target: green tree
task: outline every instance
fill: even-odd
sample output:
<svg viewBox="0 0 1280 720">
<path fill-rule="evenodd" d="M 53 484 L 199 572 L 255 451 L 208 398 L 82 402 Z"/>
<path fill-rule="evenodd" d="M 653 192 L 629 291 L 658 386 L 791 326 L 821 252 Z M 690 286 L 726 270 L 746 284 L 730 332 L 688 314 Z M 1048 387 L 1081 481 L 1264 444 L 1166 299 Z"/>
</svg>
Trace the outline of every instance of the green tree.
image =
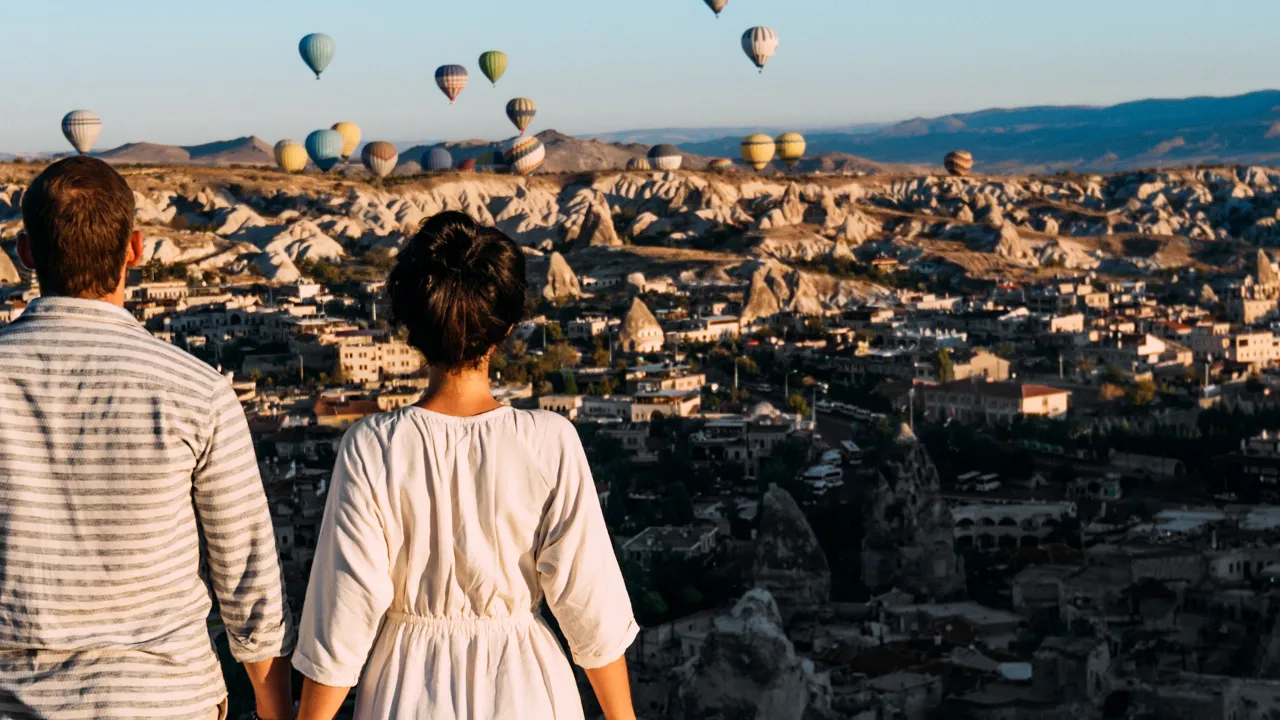
<svg viewBox="0 0 1280 720">
<path fill-rule="evenodd" d="M 661 593 L 655 590 L 649 590 L 640 596 L 639 609 L 641 614 L 645 617 L 645 621 L 649 623 L 661 622 L 667 615 L 669 611 L 668 605 Z"/>
<path fill-rule="evenodd" d="M 601 340 L 598 337 L 595 344 L 595 349 L 592 356 L 594 367 L 601 368 L 607 368 L 612 354 L 604 346 Z"/>
<path fill-rule="evenodd" d="M 993 353 L 1003 359 L 1009 360 L 1012 359 L 1016 351 L 1016 348 L 1012 342 L 1002 342 L 994 348 Z"/>
<path fill-rule="evenodd" d="M 955 380 L 955 371 L 953 362 L 951 356 L 950 350 L 946 349 L 942 349 L 938 353 L 934 361 L 934 367 L 936 376 L 939 383 L 947 383 Z"/>
<path fill-rule="evenodd" d="M 805 399 L 801 393 L 793 393 L 787 400 L 787 408 L 792 412 L 799 415 L 806 415 L 811 411 Z"/>
<path fill-rule="evenodd" d="M 759 374 L 760 370 L 758 363 L 750 357 L 739 357 L 736 361 L 740 373 L 749 376 L 754 376 Z"/>
<path fill-rule="evenodd" d="M 566 371 L 563 374 L 564 379 L 563 390 L 564 393 L 570 395 L 575 395 L 579 394 L 579 388 L 575 377 L 572 372 Z"/>
<path fill-rule="evenodd" d="M 1139 407 L 1146 407 L 1152 404 L 1156 395 L 1156 388 L 1153 382 L 1149 380 L 1143 380 L 1134 384 L 1129 390 L 1127 394 L 1127 399 L 1130 404 Z"/>
<path fill-rule="evenodd" d="M 672 487 L 663 504 L 663 513 L 666 523 L 672 525 L 691 525 L 695 519 L 693 503 L 688 490 L 683 482 L 677 481 Z"/>
</svg>

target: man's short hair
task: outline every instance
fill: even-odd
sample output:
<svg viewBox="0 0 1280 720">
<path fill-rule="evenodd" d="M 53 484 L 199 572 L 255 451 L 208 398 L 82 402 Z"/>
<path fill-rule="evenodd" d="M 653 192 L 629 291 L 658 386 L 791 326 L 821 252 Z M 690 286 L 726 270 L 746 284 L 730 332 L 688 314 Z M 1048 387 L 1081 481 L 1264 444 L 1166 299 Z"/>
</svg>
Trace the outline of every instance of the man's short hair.
<svg viewBox="0 0 1280 720">
<path fill-rule="evenodd" d="M 124 268 L 135 212 L 134 195 L 122 176 L 102 160 L 78 156 L 61 160 L 51 165 L 32 181 L 22 200 L 23 220 L 42 294 L 80 297 L 104 297 L 117 289 Z"/>
</svg>

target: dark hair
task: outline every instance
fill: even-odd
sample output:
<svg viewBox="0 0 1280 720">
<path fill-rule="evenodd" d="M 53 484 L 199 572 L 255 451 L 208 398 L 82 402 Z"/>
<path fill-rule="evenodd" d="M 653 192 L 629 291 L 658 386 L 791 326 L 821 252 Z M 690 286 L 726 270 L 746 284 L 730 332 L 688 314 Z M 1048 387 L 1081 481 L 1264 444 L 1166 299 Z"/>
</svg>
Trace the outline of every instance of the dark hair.
<svg viewBox="0 0 1280 720">
<path fill-rule="evenodd" d="M 421 351 L 430 365 L 448 369 L 477 366 L 492 348 L 499 344 L 525 316 L 528 292 L 523 251 L 512 240 L 496 228 L 481 226 L 463 212 L 444 212 L 427 219 L 401 252 L 387 282 L 394 320 L 409 330 L 409 343 Z"/>
<path fill-rule="evenodd" d="M 133 193 L 123 178 L 104 161 L 78 156 L 61 160 L 49 166 L 34 179 L 22 199 L 23 226 L 29 238 L 37 276 L 44 294 L 100 298 L 116 290 L 124 269 L 129 238 L 133 229 L 135 202 Z"/>
</svg>

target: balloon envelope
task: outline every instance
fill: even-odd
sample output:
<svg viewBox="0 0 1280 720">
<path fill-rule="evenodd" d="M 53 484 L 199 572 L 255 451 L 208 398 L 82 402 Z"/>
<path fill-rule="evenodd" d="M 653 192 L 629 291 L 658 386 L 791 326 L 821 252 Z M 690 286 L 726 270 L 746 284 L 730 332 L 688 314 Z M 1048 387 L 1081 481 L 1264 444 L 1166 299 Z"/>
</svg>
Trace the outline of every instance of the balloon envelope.
<svg viewBox="0 0 1280 720">
<path fill-rule="evenodd" d="M 506 111 L 509 118 L 519 131 L 523 134 L 535 116 L 537 111 L 535 102 L 527 98 L 517 98 L 510 101 L 507 106 Z"/>
<path fill-rule="evenodd" d="M 306 138 L 305 145 L 306 150 L 313 163 L 323 172 L 328 172 L 341 161 L 344 142 L 344 137 L 336 130 L 318 130 L 313 132 Z"/>
<path fill-rule="evenodd" d="M 475 159 L 476 170 L 484 172 L 498 172 L 506 169 L 506 161 L 503 151 L 499 149 L 482 152 Z"/>
<path fill-rule="evenodd" d="M 731 160 L 724 158 L 719 158 L 711 161 L 708 165 L 708 170 L 714 172 L 725 172 L 733 169 L 733 163 Z"/>
<path fill-rule="evenodd" d="M 441 90 L 449 99 L 451 105 L 468 83 L 469 77 L 467 70 L 462 65 L 445 65 L 438 68 L 435 75 L 436 83 Z"/>
<path fill-rule="evenodd" d="M 435 148 L 426 153 L 421 164 L 424 170 L 431 171 L 443 171 L 452 169 L 453 165 L 453 160 L 451 154 L 446 150 L 442 148 Z"/>
<path fill-rule="evenodd" d="M 461 172 L 475 172 L 476 170 L 477 163 L 475 158 L 469 158 L 461 161 L 457 164 L 456 169 Z"/>
<path fill-rule="evenodd" d="M 944 160 L 944 164 L 947 170 L 951 175 L 959 177 L 967 176 L 971 171 L 974 165 L 974 160 L 971 152 L 960 150 L 949 153 Z"/>
<path fill-rule="evenodd" d="M 541 141 L 534 137 L 520 136 L 509 141 L 506 146 L 504 157 L 506 164 L 516 173 L 522 175 L 530 175 L 542 165 L 545 159 L 546 150 Z"/>
<path fill-rule="evenodd" d="M 750 166 L 757 171 L 764 169 L 773 159 L 776 148 L 775 140 L 764 134 L 754 134 L 744 138 L 740 145 L 740 150 L 744 161 Z"/>
<path fill-rule="evenodd" d="M 742 46 L 744 51 L 756 66 L 762 70 L 776 51 L 779 43 L 778 35 L 772 29 L 760 26 L 752 28 L 746 31 L 742 38 Z"/>
<path fill-rule="evenodd" d="M 794 132 L 789 132 L 778 136 L 775 141 L 776 149 L 778 156 L 789 168 L 793 168 L 803 157 L 806 149 L 806 142 L 803 136 Z"/>
<path fill-rule="evenodd" d="M 648 154 L 648 160 L 652 167 L 662 170 L 677 170 L 681 167 L 683 160 L 683 155 L 676 146 L 668 144 L 661 144 L 652 148 Z"/>
<path fill-rule="evenodd" d="M 62 120 L 62 130 L 64 135 L 78 153 L 82 155 L 88 154 L 99 137 L 102 126 L 102 121 L 95 113 L 85 110 L 78 110 L 68 113 Z"/>
<path fill-rule="evenodd" d="M 306 167 L 309 157 L 303 145 L 295 140 L 287 139 L 278 142 L 273 149 L 277 165 L 286 173 L 294 173 L 302 171 Z"/>
<path fill-rule="evenodd" d="M 652 166 L 647 157 L 636 157 L 628 160 L 626 167 L 627 170 L 638 171 L 647 171 L 652 169 Z"/>
<path fill-rule="evenodd" d="M 342 135 L 343 140 L 342 159 L 346 159 L 353 155 L 361 140 L 361 130 L 356 124 L 348 122 L 339 122 L 330 128 Z"/>
<path fill-rule="evenodd" d="M 381 141 L 376 141 L 366 145 L 363 150 L 361 158 L 364 165 L 370 172 L 379 178 L 386 178 L 395 168 L 398 161 L 398 152 L 392 143 Z"/>
<path fill-rule="evenodd" d="M 508 56 L 504 53 L 500 51 L 487 51 L 482 54 L 479 59 L 479 65 L 482 72 L 495 86 L 497 81 L 503 76 L 508 66 Z"/>
<path fill-rule="evenodd" d="M 720 14 L 728 4 L 730 0 L 705 0 L 705 2 L 715 13 L 718 18 Z"/>
<path fill-rule="evenodd" d="M 316 33 L 305 36 L 299 43 L 299 51 L 304 61 L 315 74 L 318 79 L 334 57 L 336 46 L 335 42 L 327 35 Z"/>
</svg>

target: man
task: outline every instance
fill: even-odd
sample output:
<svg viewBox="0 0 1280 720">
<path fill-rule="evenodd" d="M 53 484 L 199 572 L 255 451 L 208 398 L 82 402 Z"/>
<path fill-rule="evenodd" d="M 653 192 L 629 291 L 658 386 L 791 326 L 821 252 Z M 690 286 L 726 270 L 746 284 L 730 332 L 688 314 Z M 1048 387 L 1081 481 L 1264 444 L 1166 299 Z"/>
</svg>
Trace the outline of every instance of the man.
<svg viewBox="0 0 1280 720">
<path fill-rule="evenodd" d="M 194 357 L 151 337 L 123 307 L 126 270 L 142 260 L 142 235 L 133 230 L 134 195 L 121 176 L 100 160 L 78 157 L 54 163 L 34 180 L 22 200 L 25 231 L 18 236 L 18 258 L 37 274 L 43 296 L 30 304 L 19 320 L 0 331 L 0 718 L 214 718 L 226 716 L 226 690 L 206 622 L 213 604 L 205 577 L 217 597 L 231 652 L 247 668 L 261 718 L 292 718 L 287 656 L 294 640 L 270 518 L 245 418 L 228 380 Z"/>
</svg>

